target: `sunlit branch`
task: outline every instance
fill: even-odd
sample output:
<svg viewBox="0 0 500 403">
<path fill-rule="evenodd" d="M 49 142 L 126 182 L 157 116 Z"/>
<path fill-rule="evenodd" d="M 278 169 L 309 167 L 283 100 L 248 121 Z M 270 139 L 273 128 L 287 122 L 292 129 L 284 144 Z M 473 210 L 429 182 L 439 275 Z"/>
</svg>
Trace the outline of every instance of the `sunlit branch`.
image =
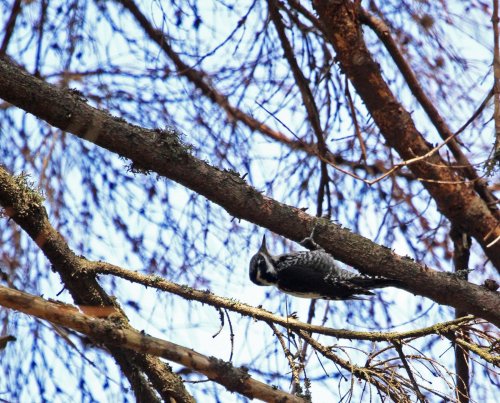
<svg viewBox="0 0 500 403">
<path fill-rule="evenodd" d="M 84 270 L 84 274 L 104 274 L 113 275 L 130 281 L 178 295 L 188 300 L 193 300 L 216 307 L 224 308 L 237 313 L 267 322 L 278 324 L 288 328 L 326 335 L 342 339 L 381 341 L 401 340 L 442 333 L 448 331 L 455 331 L 475 318 L 470 315 L 450 321 L 439 323 L 429 327 L 403 332 L 368 332 L 337 329 L 305 323 L 290 317 L 282 317 L 260 308 L 256 308 L 233 299 L 218 296 L 208 291 L 197 290 L 187 286 L 174 283 L 156 275 L 146 275 L 103 262 L 89 262 Z"/>
<path fill-rule="evenodd" d="M 398 152 L 402 160 L 409 161 L 427 155 L 431 163 L 439 164 L 444 162 L 434 148 L 417 129 L 414 120 L 409 111 L 405 109 L 389 86 L 382 73 L 381 67 L 375 60 L 367 45 L 357 17 L 357 3 L 345 0 L 335 5 L 319 1 L 312 1 L 326 38 L 336 51 L 336 59 L 363 101 L 389 146 Z M 486 247 L 487 242 L 482 237 L 498 224 L 498 217 L 490 209 L 485 201 L 478 196 L 471 185 L 466 183 L 448 184 L 461 178 L 450 168 L 439 168 L 426 164 L 426 159 L 416 161 L 409 166 L 413 173 L 422 180 L 424 186 L 435 201 L 439 210 L 453 223 L 462 225 L 477 240 L 496 267 L 500 271 L 500 248 L 496 251 Z M 453 139 L 454 135 L 450 133 L 445 139 L 443 145 Z M 453 199 L 455 206 L 450 205 L 451 195 L 461 195 Z"/>
<path fill-rule="evenodd" d="M 81 263 L 84 259 L 77 257 L 60 234 L 50 225 L 47 213 L 43 205 L 43 198 L 36 190 L 32 189 L 24 174 L 14 177 L 10 175 L 0 165 L 0 204 L 3 208 L 2 215 L 13 219 L 34 241 L 51 262 L 53 270 L 59 273 L 66 287 L 77 304 L 88 306 L 92 306 L 96 309 L 119 312 L 125 325 L 127 318 L 114 299 L 109 296 L 93 278 L 78 278 L 74 275 L 82 270 Z M 164 399 L 169 399 L 173 396 L 189 401 L 190 397 L 181 381 L 157 358 L 141 356 L 134 353 L 126 352 L 114 346 L 109 346 L 109 350 L 129 381 L 137 398 L 153 402 L 158 400 L 157 392 Z M 165 384 L 172 385 L 166 389 Z"/>
<path fill-rule="evenodd" d="M 497 345 L 492 351 L 496 351 L 496 355 L 491 353 L 492 349 L 490 348 L 478 346 L 478 345 L 465 340 L 459 337 L 453 339 L 453 341 L 462 347 L 474 353 L 486 361 L 496 366 L 500 366 L 500 347 Z"/>
<path fill-rule="evenodd" d="M 237 392 L 250 398 L 257 398 L 267 401 L 303 402 L 303 399 L 278 390 L 268 385 L 251 378 L 247 370 L 234 367 L 230 364 L 212 357 L 208 357 L 197 352 L 192 349 L 164 340 L 150 336 L 124 325 L 119 316 L 114 318 L 112 314 L 106 318 L 83 314 L 75 307 L 48 301 L 42 298 L 19 291 L 0 286 L 0 305 L 46 320 L 58 325 L 67 327 L 85 334 L 94 341 L 117 347 L 130 349 L 140 353 L 145 353 L 161 357 L 185 366 L 205 375 L 210 379 L 224 386 L 229 390 Z"/>
</svg>

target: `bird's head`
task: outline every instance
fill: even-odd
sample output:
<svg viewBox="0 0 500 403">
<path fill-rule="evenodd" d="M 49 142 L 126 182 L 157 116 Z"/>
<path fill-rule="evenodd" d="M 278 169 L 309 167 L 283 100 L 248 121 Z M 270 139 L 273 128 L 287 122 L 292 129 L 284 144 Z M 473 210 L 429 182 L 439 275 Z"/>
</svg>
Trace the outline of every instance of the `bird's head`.
<svg viewBox="0 0 500 403">
<path fill-rule="evenodd" d="M 276 270 L 274 266 L 272 255 L 268 252 L 267 248 L 265 234 L 263 237 L 262 243 L 257 253 L 251 258 L 249 268 L 249 275 L 252 282 L 258 285 L 265 286 L 271 285 L 275 285 L 277 280 L 277 274 Z"/>
</svg>

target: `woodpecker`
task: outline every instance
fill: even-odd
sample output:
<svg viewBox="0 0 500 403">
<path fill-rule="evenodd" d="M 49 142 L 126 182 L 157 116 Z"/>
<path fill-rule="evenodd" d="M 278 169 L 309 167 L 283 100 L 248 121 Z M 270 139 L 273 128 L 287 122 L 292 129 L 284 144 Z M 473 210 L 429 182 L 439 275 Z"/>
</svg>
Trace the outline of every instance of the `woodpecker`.
<svg viewBox="0 0 500 403">
<path fill-rule="evenodd" d="M 252 282 L 260 286 L 275 286 L 280 290 L 291 295 L 304 298 L 333 300 L 364 299 L 358 295 L 375 295 L 369 289 L 388 287 L 398 285 L 399 281 L 380 277 L 371 277 L 354 273 L 338 267 L 333 257 L 314 242 L 312 233 L 311 237 L 305 238 L 300 244 L 312 250 L 293 252 L 274 256 L 267 251 L 266 239 L 264 235 L 260 249 L 250 260 L 249 275 Z"/>
</svg>

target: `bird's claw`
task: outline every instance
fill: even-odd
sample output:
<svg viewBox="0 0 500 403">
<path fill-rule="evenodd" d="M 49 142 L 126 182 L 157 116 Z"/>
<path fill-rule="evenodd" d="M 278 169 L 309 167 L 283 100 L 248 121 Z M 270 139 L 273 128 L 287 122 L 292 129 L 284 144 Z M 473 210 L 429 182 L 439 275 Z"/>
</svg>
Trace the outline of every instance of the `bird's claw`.
<svg viewBox="0 0 500 403">
<path fill-rule="evenodd" d="M 314 239 L 315 232 L 319 224 L 315 224 L 310 235 L 299 242 L 301 246 L 302 246 L 312 251 L 322 249 L 322 247 L 315 242 Z"/>
</svg>

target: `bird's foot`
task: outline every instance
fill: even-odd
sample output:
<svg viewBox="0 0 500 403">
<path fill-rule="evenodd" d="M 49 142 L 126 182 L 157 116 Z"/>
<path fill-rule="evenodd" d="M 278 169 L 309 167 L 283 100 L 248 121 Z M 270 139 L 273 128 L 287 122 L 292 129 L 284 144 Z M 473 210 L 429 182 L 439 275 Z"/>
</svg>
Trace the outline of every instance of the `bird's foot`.
<svg viewBox="0 0 500 403">
<path fill-rule="evenodd" d="M 300 240 L 300 245 L 312 251 L 317 250 L 324 249 L 314 241 L 314 238 L 315 232 L 319 224 L 315 224 L 311 233 L 309 237 L 304 238 L 301 242 Z"/>
</svg>

